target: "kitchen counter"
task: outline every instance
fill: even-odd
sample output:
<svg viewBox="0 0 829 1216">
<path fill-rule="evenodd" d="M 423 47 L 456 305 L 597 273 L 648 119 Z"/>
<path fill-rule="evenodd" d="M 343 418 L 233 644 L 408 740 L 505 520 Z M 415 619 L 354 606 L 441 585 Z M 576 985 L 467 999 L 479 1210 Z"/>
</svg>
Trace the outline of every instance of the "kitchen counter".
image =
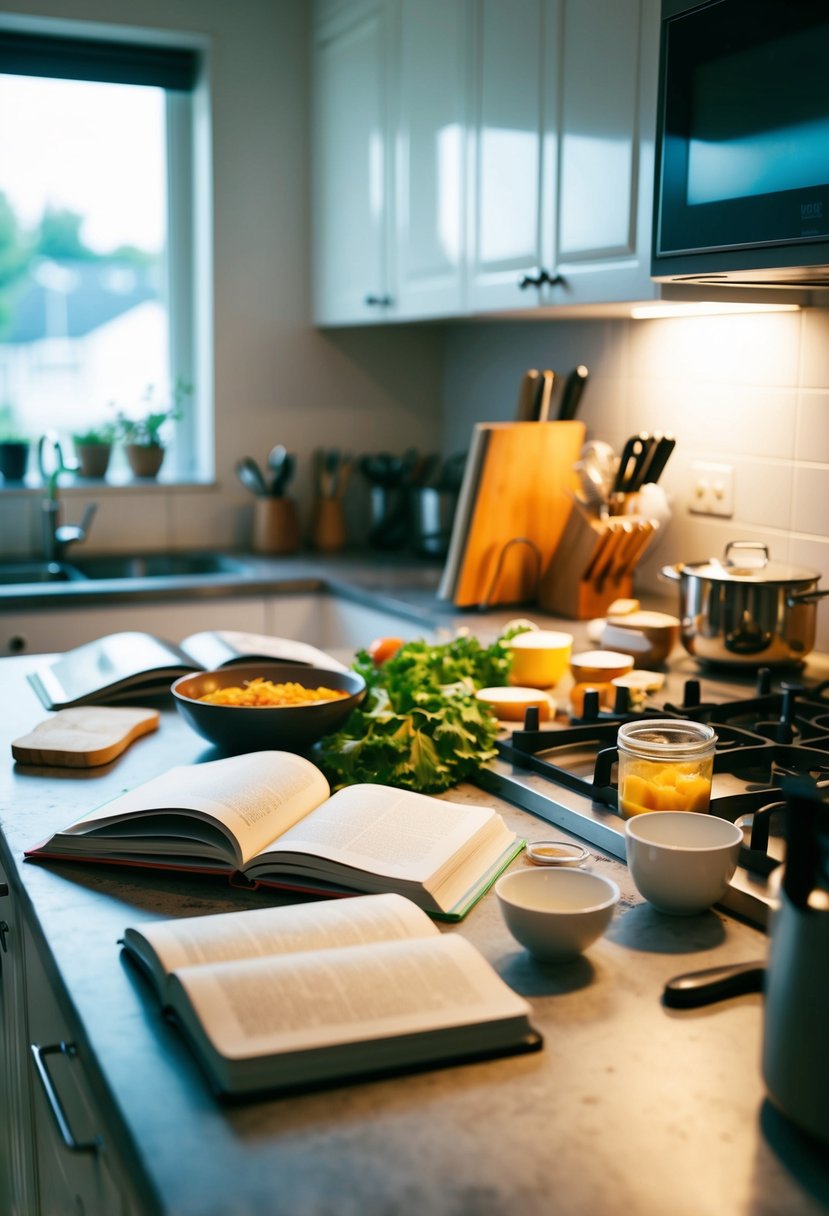
<svg viewBox="0 0 829 1216">
<path fill-rule="evenodd" d="M 466 1065 L 293 1097 L 229 1106 L 215 1102 L 178 1034 L 162 1018 L 147 986 L 122 959 L 117 942 L 127 923 L 255 906 L 275 898 L 210 882 L 71 864 L 49 867 L 22 862 L 23 850 L 95 805 L 173 764 L 209 758 L 212 753 L 163 699 L 161 727 L 102 770 L 60 770 L 12 765 L 8 744 L 45 716 L 23 677 L 33 658 L 3 659 L 0 734 L 7 759 L 0 769 L 2 856 L 84 1057 L 91 1063 L 104 1119 L 104 1145 L 126 1162 L 144 1212 L 178 1216 L 407 1214 L 585 1216 L 613 1212 L 686 1216 L 814 1216 L 829 1209 L 829 1170 L 826 1155 L 796 1132 L 766 1101 L 759 1067 L 763 998 L 749 995 L 698 1011 L 668 1011 L 659 1000 L 665 980 L 681 972 L 764 956 L 768 942 L 762 933 L 716 910 L 688 919 L 663 917 L 640 900 L 623 864 L 595 850 L 594 867 L 617 880 L 624 895 L 607 935 L 576 962 L 555 966 L 535 963 L 507 933 L 491 891 L 460 925 L 444 929 L 469 937 L 513 988 L 529 1000 L 546 1045 L 539 1054 Z M 510 826 L 533 839 L 567 835 L 469 785 L 448 796 L 499 806 Z"/>
</svg>

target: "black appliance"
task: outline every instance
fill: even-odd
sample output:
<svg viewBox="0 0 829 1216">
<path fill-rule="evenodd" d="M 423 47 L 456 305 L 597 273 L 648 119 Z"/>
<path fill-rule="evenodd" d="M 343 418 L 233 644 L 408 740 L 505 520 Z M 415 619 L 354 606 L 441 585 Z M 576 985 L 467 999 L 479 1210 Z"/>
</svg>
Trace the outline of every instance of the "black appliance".
<svg viewBox="0 0 829 1216">
<path fill-rule="evenodd" d="M 829 286 L 829 5 L 823 0 L 713 0 L 692 4 L 687 0 L 663 0 L 657 126 L 652 277 L 663 282 L 811 288 Z"/>
<path fill-rule="evenodd" d="M 722 905 L 763 927 L 776 900 L 786 852 L 783 781 L 798 776 L 821 790 L 829 789 L 829 681 L 808 687 L 784 680 L 774 683 L 770 668 L 757 672 L 756 683 L 729 684 L 676 674 L 669 678 L 664 699 L 633 710 L 620 699 L 613 711 L 601 710 L 588 692 L 582 716 L 568 724 L 538 725 L 537 710 L 528 710 L 524 725 L 497 740 L 498 756 L 476 779 L 481 786 L 616 857 L 625 860 L 624 822 L 617 809 L 616 738 L 620 723 L 644 714 L 661 718 L 677 717 L 710 723 L 718 734 L 710 811 L 742 826 L 744 837 L 739 866 Z"/>
</svg>

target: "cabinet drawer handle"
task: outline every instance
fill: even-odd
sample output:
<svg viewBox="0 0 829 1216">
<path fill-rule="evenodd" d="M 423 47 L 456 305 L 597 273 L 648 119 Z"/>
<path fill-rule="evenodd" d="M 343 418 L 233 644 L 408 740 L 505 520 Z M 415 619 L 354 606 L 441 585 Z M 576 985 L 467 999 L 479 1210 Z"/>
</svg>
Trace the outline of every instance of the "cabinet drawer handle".
<svg viewBox="0 0 829 1216">
<path fill-rule="evenodd" d="M 96 1136 L 92 1141 L 79 1141 L 75 1139 L 50 1075 L 45 1057 L 51 1054 L 61 1054 L 72 1060 L 76 1055 L 77 1050 L 74 1044 L 61 1041 L 60 1043 L 46 1046 L 31 1043 L 31 1050 L 37 1071 L 49 1106 L 64 1144 L 71 1151 L 81 1153 L 97 1153 L 103 1144 L 101 1138 Z"/>
<path fill-rule="evenodd" d="M 392 298 L 389 294 L 380 295 L 368 294 L 365 298 L 365 304 L 368 306 L 378 306 L 383 307 L 390 306 L 393 302 Z"/>
<path fill-rule="evenodd" d="M 519 279 L 518 286 L 522 291 L 529 287 L 540 287 L 544 285 L 560 285 L 564 283 L 563 277 L 559 274 L 551 276 L 546 269 L 541 268 L 534 274 L 525 274 Z"/>
<path fill-rule="evenodd" d="M 5 954 L 8 948 L 6 942 L 6 936 L 10 931 L 10 927 L 6 921 L 0 921 L 0 947 Z"/>
</svg>

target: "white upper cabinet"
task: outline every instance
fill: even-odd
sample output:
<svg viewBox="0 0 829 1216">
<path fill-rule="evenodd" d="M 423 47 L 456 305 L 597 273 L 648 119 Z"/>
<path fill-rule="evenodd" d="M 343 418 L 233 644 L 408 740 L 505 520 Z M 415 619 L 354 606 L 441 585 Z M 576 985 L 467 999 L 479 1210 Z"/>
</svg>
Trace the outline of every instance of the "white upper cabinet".
<svg viewBox="0 0 829 1216">
<path fill-rule="evenodd" d="M 651 298 L 654 292 L 650 277 L 650 240 L 652 205 L 652 177 L 658 43 L 658 8 L 653 0 L 565 0 L 560 61 L 559 172 L 555 270 L 562 281 L 548 290 L 551 303 L 576 305 Z"/>
<path fill-rule="evenodd" d="M 471 311 L 533 307 L 539 303 L 543 271 L 553 265 L 556 206 L 556 90 L 544 85 L 557 75 L 560 0 L 474 0 L 472 101 L 469 130 L 467 306 Z"/>
<path fill-rule="evenodd" d="M 394 125 L 397 305 L 401 317 L 428 317 L 459 314 L 463 308 L 466 98 L 467 50 L 466 0 L 399 0 L 398 18 L 396 109 Z"/>
<path fill-rule="evenodd" d="M 611 311 L 622 302 L 656 297 L 649 273 L 658 34 L 657 0 L 320 0 L 329 13 L 317 22 L 315 69 L 315 319 L 321 324 L 414 319 L 554 309 L 562 315 L 593 310 Z"/>
<path fill-rule="evenodd" d="M 389 72 L 390 12 L 386 3 L 343 6 L 317 28 L 314 48 L 313 143 L 313 254 L 314 318 L 321 325 L 380 319 L 394 310 L 390 239 Z"/>
</svg>

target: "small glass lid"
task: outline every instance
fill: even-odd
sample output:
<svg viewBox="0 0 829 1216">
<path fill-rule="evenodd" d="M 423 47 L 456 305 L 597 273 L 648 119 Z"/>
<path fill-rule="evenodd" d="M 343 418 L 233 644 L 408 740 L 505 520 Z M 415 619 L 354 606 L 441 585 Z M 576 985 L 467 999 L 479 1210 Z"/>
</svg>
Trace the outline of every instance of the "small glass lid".
<svg viewBox="0 0 829 1216">
<path fill-rule="evenodd" d="M 580 866 L 590 859 L 591 855 L 585 847 L 576 843 L 547 839 L 527 843 L 526 851 L 527 857 L 531 862 L 539 865 L 556 866 Z"/>
</svg>

